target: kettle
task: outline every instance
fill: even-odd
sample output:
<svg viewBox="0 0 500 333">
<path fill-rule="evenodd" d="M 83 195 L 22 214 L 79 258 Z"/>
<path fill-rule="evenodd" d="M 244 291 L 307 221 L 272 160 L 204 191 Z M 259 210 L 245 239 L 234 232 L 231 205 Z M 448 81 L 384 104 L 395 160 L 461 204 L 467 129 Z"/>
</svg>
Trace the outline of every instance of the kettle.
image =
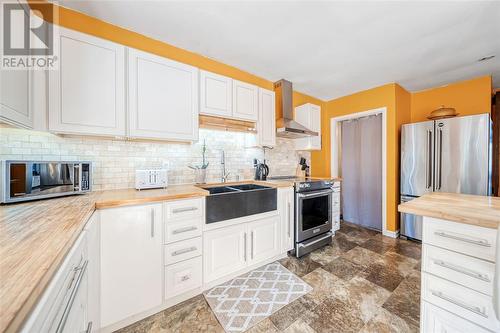
<svg viewBox="0 0 500 333">
<path fill-rule="evenodd" d="M 268 175 L 269 175 L 269 168 L 266 164 L 264 159 L 264 162 L 262 163 L 258 163 L 260 162 L 256 159 L 254 159 L 255 176 L 254 179 L 256 180 L 260 180 L 264 181 L 266 180 Z"/>
</svg>

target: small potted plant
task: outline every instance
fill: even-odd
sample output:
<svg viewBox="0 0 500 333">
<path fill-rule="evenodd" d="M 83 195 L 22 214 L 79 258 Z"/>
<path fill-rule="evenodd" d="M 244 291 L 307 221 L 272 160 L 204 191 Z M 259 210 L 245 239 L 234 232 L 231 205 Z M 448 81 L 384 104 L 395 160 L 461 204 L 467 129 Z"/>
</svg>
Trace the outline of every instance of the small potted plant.
<svg viewBox="0 0 500 333">
<path fill-rule="evenodd" d="M 202 148 L 202 164 L 200 165 L 189 165 L 188 167 L 194 170 L 195 170 L 195 182 L 198 184 L 202 184 L 206 183 L 206 170 L 210 162 L 206 162 L 206 144 L 205 139 Z"/>
</svg>

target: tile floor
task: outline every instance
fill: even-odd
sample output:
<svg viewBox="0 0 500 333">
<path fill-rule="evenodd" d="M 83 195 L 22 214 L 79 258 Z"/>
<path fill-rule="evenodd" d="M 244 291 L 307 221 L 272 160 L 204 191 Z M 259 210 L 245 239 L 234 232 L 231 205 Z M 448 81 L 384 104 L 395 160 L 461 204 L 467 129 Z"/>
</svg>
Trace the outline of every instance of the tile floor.
<svg viewBox="0 0 500 333">
<path fill-rule="evenodd" d="M 418 332 L 419 324 L 420 284 L 420 264 L 421 248 L 419 244 L 403 240 L 384 237 L 379 233 L 342 222 L 341 230 L 335 236 L 331 245 L 320 249 L 300 259 L 290 257 L 280 260 L 281 264 L 300 277 L 314 288 L 312 292 L 296 300 L 278 311 L 249 330 L 248 333 L 281 332 L 291 333 L 356 332 L 366 333 L 371 332 Z M 145 332 L 224 332 L 202 295 L 200 295 L 131 325 L 119 331 L 120 333 Z"/>
</svg>

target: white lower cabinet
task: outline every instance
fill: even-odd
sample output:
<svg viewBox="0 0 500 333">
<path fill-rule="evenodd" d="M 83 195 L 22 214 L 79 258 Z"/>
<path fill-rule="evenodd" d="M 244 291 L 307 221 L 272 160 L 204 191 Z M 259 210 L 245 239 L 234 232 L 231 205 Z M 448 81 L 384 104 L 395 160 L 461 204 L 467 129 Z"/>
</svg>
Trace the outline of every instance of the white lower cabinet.
<svg viewBox="0 0 500 333">
<path fill-rule="evenodd" d="M 466 320 L 440 308 L 424 301 L 421 303 L 422 309 L 421 308 L 422 324 L 420 331 L 424 333 L 476 333 L 489 333 L 491 332 Z"/>
<path fill-rule="evenodd" d="M 247 253 L 246 255 L 247 241 L 246 237 L 247 227 L 244 223 L 236 225 L 205 232 L 203 236 L 204 270 L 204 283 L 209 282 L 225 276 L 245 268 L 247 264 Z"/>
<path fill-rule="evenodd" d="M 278 188 L 278 201 L 280 213 L 281 225 L 281 252 L 286 252 L 292 250 L 294 247 L 294 232 L 295 234 L 294 225 L 294 190 L 291 186 L 290 188 Z"/>
<path fill-rule="evenodd" d="M 170 265 L 165 268 L 165 298 L 168 299 L 197 288 L 201 287 L 202 283 L 202 257 L 200 256 L 186 260 Z"/>
<path fill-rule="evenodd" d="M 51 332 L 82 332 L 86 330 L 88 326 L 88 296 L 89 260 L 87 254 L 87 234 L 84 230 L 69 252 L 61 265 L 44 292 L 40 300 L 19 332 L 25 333 L 38 332 L 42 333 Z"/>
<path fill-rule="evenodd" d="M 162 204 L 157 204 L 149 205 L 107 209 L 101 211 L 101 326 L 104 327 L 121 321 L 129 317 L 154 308 L 160 306 L 163 301 L 162 292 L 163 288 L 162 235 Z"/>
<path fill-rule="evenodd" d="M 280 218 L 278 214 L 253 221 L 204 232 L 204 282 L 207 283 L 225 277 L 242 270 L 246 267 L 265 261 L 278 255 L 282 252 L 280 246 Z"/>
<path fill-rule="evenodd" d="M 92 332 L 99 330 L 100 326 L 100 217 L 98 212 L 95 212 L 87 223 L 85 230 L 87 234 L 88 269 L 88 324 L 93 328 Z"/>
<path fill-rule="evenodd" d="M 495 257 L 497 230 L 433 218 L 423 217 L 422 283 L 421 287 L 422 313 L 421 332 L 486 332 L 491 331 L 500 333 L 500 320 L 496 315 L 493 295 L 500 286 L 495 285 L 494 278 Z"/>
<path fill-rule="evenodd" d="M 249 223 L 248 226 L 247 237 L 251 238 L 247 242 L 248 245 L 247 250 L 248 253 L 247 258 L 248 265 L 252 265 L 273 257 L 280 253 L 279 224 L 279 215 Z"/>
</svg>

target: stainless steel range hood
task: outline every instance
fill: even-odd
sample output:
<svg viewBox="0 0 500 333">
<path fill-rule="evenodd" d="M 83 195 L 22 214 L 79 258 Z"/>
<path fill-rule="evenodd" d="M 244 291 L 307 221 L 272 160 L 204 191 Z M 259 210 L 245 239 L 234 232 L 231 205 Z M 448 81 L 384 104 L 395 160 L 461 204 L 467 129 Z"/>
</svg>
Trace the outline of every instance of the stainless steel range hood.
<svg viewBox="0 0 500 333">
<path fill-rule="evenodd" d="M 293 117 L 293 93 L 292 82 L 283 79 L 274 83 L 274 88 L 276 95 L 276 100 L 277 112 L 283 116 L 276 121 L 277 131 L 277 136 L 287 138 L 300 138 L 314 136 L 318 136 L 318 133 L 310 130 L 294 120 Z"/>
</svg>

